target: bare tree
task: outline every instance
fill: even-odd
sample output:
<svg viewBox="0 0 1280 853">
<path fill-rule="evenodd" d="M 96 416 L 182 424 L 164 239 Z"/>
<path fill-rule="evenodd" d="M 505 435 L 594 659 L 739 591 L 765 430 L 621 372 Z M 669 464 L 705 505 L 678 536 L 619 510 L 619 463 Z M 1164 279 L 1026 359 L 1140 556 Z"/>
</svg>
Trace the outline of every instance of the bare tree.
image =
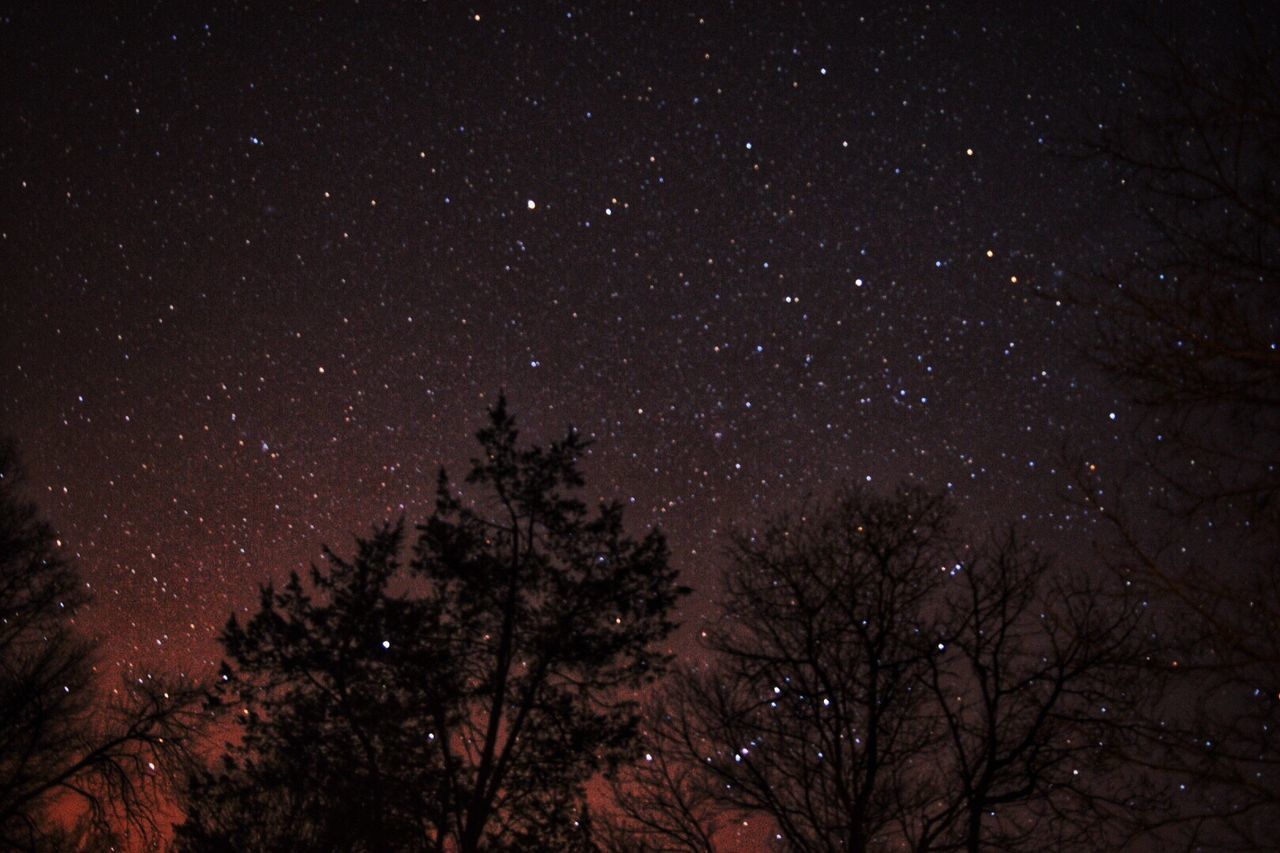
<svg viewBox="0 0 1280 853">
<path fill-rule="evenodd" d="M 1151 64 L 1088 143 L 1088 151 L 1111 173 L 1144 229 L 1131 257 L 1111 260 L 1099 273 L 1064 295 L 1091 310 L 1100 335 L 1088 350 L 1148 416 L 1153 457 L 1186 512 L 1225 505 L 1251 516 L 1261 513 L 1276 519 L 1280 474 L 1275 465 L 1280 447 L 1280 314 L 1280 193 L 1275 182 L 1280 160 L 1280 95 L 1274 49 L 1274 25 L 1262 32 L 1247 18 L 1227 41 L 1236 49 L 1214 57 L 1174 36 L 1153 39 Z"/>
<path fill-rule="evenodd" d="M 1145 229 L 1133 254 L 1054 296 L 1084 308 L 1096 322 L 1097 336 L 1087 350 L 1136 404 L 1143 419 L 1135 439 L 1145 455 L 1130 471 L 1097 470 L 1097 459 L 1079 464 L 1078 494 L 1112 529 L 1102 551 L 1118 574 L 1148 594 L 1162 619 L 1160 664 L 1169 678 L 1169 696 L 1150 713 L 1147 744 L 1133 758 L 1175 777 L 1188 789 L 1180 809 L 1189 838 L 1246 848 L 1271 845 L 1280 826 L 1270 817 L 1280 810 L 1280 525 L 1280 97 L 1275 56 L 1276 26 L 1242 14 L 1209 50 L 1187 35 L 1153 38 L 1148 70 L 1126 93 L 1089 143 L 1089 153 L 1109 171 Z"/>
<path fill-rule="evenodd" d="M 621 804 L 616 819 L 655 849 L 709 850 L 719 829 L 707 816 L 751 816 L 772 821 L 779 848 L 818 851 L 1024 849 L 1042 845 L 1095 847 L 1099 827 L 1138 800 L 1125 795 L 1109 743 L 1111 717 L 1120 718 L 1139 690 L 1130 678 L 1144 638 L 1142 607 L 1110 600 L 1096 584 L 1057 582 L 1047 562 L 1011 537 L 992 547 L 970 548 L 953 536 L 946 498 L 914 489 L 881 498 L 851 489 L 830 504 L 816 505 L 735 540 L 723 614 L 706 639 L 711 662 L 705 670 L 688 669 L 672 682 L 660 714 L 648 720 L 645 762 L 615 792 Z"/>
<path fill-rule="evenodd" d="M 1130 741 L 1127 728 L 1135 709 L 1147 699 L 1150 686 L 1142 666 L 1150 644 L 1143 605 L 1129 596 L 1117 595 L 1083 573 L 1065 575 L 1010 533 L 952 566 L 946 594 L 945 643 L 930 660 L 931 711 L 940 719 L 944 733 L 930 759 L 944 792 L 918 810 L 903 808 L 903 834 L 917 850 L 1023 849 L 1051 843 L 1057 848 L 1095 849 L 1108 838 L 1116 845 L 1137 813 L 1148 815 L 1156 805 L 1143 778 L 1126 778 L 1122 746 Z"/>
<path fill-rule="evenodd" d="M 0 845 L 17 850 L 49 849 L 78 830 L 60 825 L 50 811 L 64 803 L 63 814 L 80 815 L 79 837 L 156 836 L 157 816 L 169 783 L 181 772 L 200 727 L 200 695 L 194 685 L 147 678 L 107 691 L 93 672 L 93 645 L 77 635 L 72 624 L 73 613 L 88 599 L 75 567 L 59 555 L 56 535 L 20 493 L 21 473 L 11 444 L 0 445 Z"/>
<path fill-rule="evenodd" d="M 605 849 L 619 853 L 674 853 L 678 851 L 716 852 L 716 839 L 735 818 L 742 816 L 724 805 L 717 789 L 710 785 L 699 762 L 688 757 L 704 753 L 710 745 L 687 723 L 693 712 L 684 706 L 685 694 L 674 689 L 661 692 L 645 709 L 646 727 L 637 746 L 642 751 L 611 783 L 611 810 L 596 824 L 596 834 Z"/>
</svg>

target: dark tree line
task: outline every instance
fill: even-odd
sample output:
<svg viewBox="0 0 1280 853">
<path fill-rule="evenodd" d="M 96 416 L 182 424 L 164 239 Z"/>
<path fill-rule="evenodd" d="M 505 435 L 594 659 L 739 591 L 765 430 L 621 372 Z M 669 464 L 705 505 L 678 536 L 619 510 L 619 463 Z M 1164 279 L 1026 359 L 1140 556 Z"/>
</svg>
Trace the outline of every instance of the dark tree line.
<svg viewBox="0 0 1280 853">
<path fill-rule="evenodd" d="M 158 818 L 171 784 L 181 775 L 201 729 L 200 694 L 193 684 L 155 679 L 121 683 L 114 691 L 94 670 L 94 644 L 75 629 L 74 616 L 90 599 L 76 566 L 60 553 L 56 535 L 22 493 L 22 472 L 12 443 L 0 442 L 0 848 L 18 850 L 64 850 L 153 841 L 161 835 Z"/>
<path fill-rule="evenodd" d="M 1078 564 L 1056 565 L 1011 533 L 977 537 L 955 526 L 947 497 L 914 488 L 880 496 L 852 488 L 733 536 L 719 617 L 705 631 L 706 662 L 670 670 L 671 610 L 682 594 L 660 533 L 629 536 L 616 503 L 590 509 L 580 500 L 582 443 L 573 432 L 548 447 L 523 447 L 501 399 L 491 412 L 462 493 L 441 473 L 435 510 L 407 549 L 404 522 L 380 525 L 348 560 L 332 552 L 309 575 L 262 588 L 258 612 L 246 622 L 231 618 L 221 637 L 229 659 L 208 699 L 238 731 L 208 767 L 191 754 L 195 692 L 132 691 L 116 722 L 91 713 L 87 651 L 56 613 L 79 605 L 79 583 L 28 504 L 5 499 L 6 677 L 17 675 L 7 696 L 40 698 L 21 715 L 8 710 L 3 754 L 6 844 L 51 850 L 106 839 L 121 825 L 153 838 L 158 785 L 180 768 L 187 775 L 177 850 L 716 850 L 730 823 L 744 818 L 770 826 L 777 848 L 799 850 L 1094 849 L 1122 845 L 1146 830 L 1203 826 L 1163 798 L 1169 773 L 1189 770 L 1176 724 L 1157 734 L 1156 713 L 1169 698 L 1168 645 L 1140 587 Z M 83 798 L 84 833 L 49 821 L 48 809 L 62 794 Z M 614 780 L 612 804 L 601 814 L 587 807 L 588 782 L 602 773 Z M 1238 815 L 1220 809 L 1200 815 L 1225 824 Z"/>
<path fill-rule="evenodd" d="M 385 524 L 360 541 L 351 560 L 330 552 L 309 576 L 262 588 L 258 612 L 244 624 L 233 616 L 221 636 L 228 658 L 212 698 L 239 731 L 212 767 L 192 772 L 175 846 L 181 850 L 714 850 L 729 820 L 767 820 L 781 848 L 805 850 L 1091 848 L 1104 838 L 1122 842 L 1133 816 L 1157 810 L 1123 760 L 1130 711 L 1143 700 L 1150 639 L 1142 603 L 1076 573 L 1057 570 L 1013 535 L 973 541 L 954 529 L 948 498 L 916 489 L 881 497 L 852 489 L 734 538 L 721 615 L 706 633 L 707 665 L 668 672 L 672 609 L 682 594 L 660 533 L 628 536 L 616 503 L 589 510 L 578 498 L 582 444 L 574 432 L 545 448 L 520 446 L 513 420 L 500 399 L 482 430 L 463 497 L 442 472 L 434 511 L 407 550 L 404 523 Z M 587 784 L 601 773 L 615 780 L 612 807 L 597 815 L 587 805 Z"/>
</svg>

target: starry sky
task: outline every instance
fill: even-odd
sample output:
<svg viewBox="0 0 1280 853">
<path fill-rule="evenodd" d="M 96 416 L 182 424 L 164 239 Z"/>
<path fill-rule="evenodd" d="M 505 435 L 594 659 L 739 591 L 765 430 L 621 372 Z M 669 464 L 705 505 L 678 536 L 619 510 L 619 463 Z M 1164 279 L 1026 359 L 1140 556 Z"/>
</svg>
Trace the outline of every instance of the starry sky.
<svg viewBox="0 0 1280 853">
<path fill-rule="evenodd" d="M 504 388 L 527 436 L 546 442 L 572 424 L 596 440 L 586 464 L 589 496 L 627 501 L 632 525 L 661 524 L 694 595 L 683 614 L 692 623 L 709 607 L 729 525 L 751 523 L 849 479 L 885 488 L 903 479 L 953 491 L 967 518 L 984 525 L 1022 519 L 1047 541 L 1078 536 L 1082 524 L 1063 503 L 1055 455 L 1066 442 L 1124 456 L 1128 410 L 1075 352 L 1089 325 L 1035 292 L 1123 252 L 1130 220 L 1099 167 L 1062 156 L 1059 141 L 1078 137 L 1133 76 L 1133 19 L 1190 14 L 1181 6 L 1074 3 L 244 3 L 159 3 L 9 10 L 0 19 L 6 102 L 0 146 L 0 429 L 19 439 L 36 497 L 97 596 L 79 621 L 102 638 L 109 665 L 201 671 L 220 656 L 214 637 L 231 611 L 256 605 L 256 584 L 300 567 L 384 518 L 426 519 L 439 464 L 462 475 L 487 405 Z"/>
</svg>

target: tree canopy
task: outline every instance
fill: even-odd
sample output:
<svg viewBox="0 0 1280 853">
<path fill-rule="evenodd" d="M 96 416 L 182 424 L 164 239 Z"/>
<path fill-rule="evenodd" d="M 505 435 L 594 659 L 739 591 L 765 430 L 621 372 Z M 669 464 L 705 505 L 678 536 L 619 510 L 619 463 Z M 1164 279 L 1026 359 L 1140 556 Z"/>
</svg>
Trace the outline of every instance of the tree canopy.
<svg viewBox="0 0 1280 853">
<path fill-rule="evenodd" d="M 567 848 L 586 843 L 585 784 L 629 755 L 637 731 L 638 709 L 628 693 L 663 674 L 671 657 L 662 644 L 674 628 L 670 610 L 686 591 L 677 585 L 663 536 L 654 529 L 635 539 L 625 531 L 621 504 L 607 503 L 590 510 L 577 494 L 585 482 L 579 464 L 586 445 L 574 431 L 547 446 L 521 447 L 513 418 L 500 397 L 477 436 L 481 451 L 467 472 L 465 499 L 441 471 L 433 516 L 420 526 L 408 560 L 403 560 L 404 524 L 386 523 L 358 543 L 351 561 L 329 552 L 307 581 L 293 573 L 282 588 L 263 587 L 258 611 L 245 625 L 232 617 L 221 637 L 228 656 L 217 696 L 239 724 L 242 740 L 227 747 L 220 766 L 193 781 L 188 821 L 178 831 L 183 849 L 432 850 Z"/>
<path fill-rule="evenodd" d="M 1122 735 L 1109 722 L 1140 699 L 1145 619 L 1138 602 L 1110 596 L 1098 585 L 1055 572 L 1047 560 L 1011 535 L 990 541 L 964 539 L 950 525 L 951 506 L 945 496 L 908 488 L 883 497 L 851 488 L 829 503 L 811 505 L 734 539 L 721 617 L 707 632 L 708 665 L 678 674 L 649 717 L 643 757 L 633 775 L 614 787 L 620 811 L 613 828 L 651 850 L 711 850 L 727 816 L 762 818 L 774 827 L 780 848 L 815 851 L 1032 849 L 1051 840 L 1059 848 L 1095 849 L 1125 810 L 1142 807 L 1107 742 Z"/>
</svg>

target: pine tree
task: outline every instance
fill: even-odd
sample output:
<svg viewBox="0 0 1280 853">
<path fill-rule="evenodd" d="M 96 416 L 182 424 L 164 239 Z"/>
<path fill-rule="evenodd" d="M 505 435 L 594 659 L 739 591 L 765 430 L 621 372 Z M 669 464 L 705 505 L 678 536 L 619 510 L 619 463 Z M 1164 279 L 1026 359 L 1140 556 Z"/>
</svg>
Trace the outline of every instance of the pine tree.
<svg viewBox="0 0 1280 853">
<path fill-rule="evenodd" d="M 548 446 L 519 447 L 514 421 L 501 397 L 477 436 L 483 453 L 471 462 L 465 501 L 441 471 L 434 514 L 421 527 L 408 564 L 401 564 L 403 524 L 384 525 L 360 545 L 349 563 L 330 552 L 305 585 L 295 573 L 281 591 L 264 587 L 259 612 L 243 626 L 233 617 L 221 638 L 229 656 L 219 697 L 241 724 L 244 739 L 226 750 L 221 768 L 193 781 L 188 823 L 179 829 L 180 845 L 192 850 L 236 849 L 467 850 L 586 845 L 585 784 L 625 756 L 637 733 L 637 707 L 627 694 L 663 673 L 671 656 L 660 646 L 675 627 L 669 613 L 681 594 L 663 536 L 654 529 L 638 539 L 626 534 L 620 503 L 604 504 L 592 511 L 575 495 L 585 482 L 578 466 L 586 445 L 574 431 Z"/>
</svg>

